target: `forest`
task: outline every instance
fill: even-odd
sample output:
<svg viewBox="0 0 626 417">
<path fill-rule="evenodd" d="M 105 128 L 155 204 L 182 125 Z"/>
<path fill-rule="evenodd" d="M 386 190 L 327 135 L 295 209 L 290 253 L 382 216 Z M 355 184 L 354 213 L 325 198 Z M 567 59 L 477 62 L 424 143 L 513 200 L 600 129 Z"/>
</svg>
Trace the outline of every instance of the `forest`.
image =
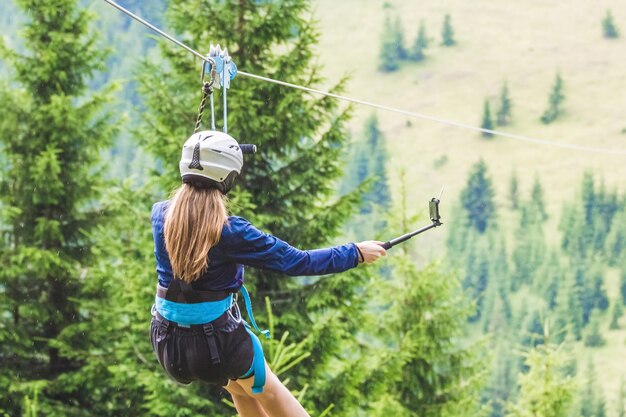
<svg viewBox="0 0 626 417">
<path fill-rule="evenodd" d="M 479 129 L 473 132 L 239 76 L 228 91 L 228 132 L 243 143 L 255 143 L 259 152 L 245 157 L 244 169 L 230 195 L 229 210 L 299 248 L 310 249 L 369 239 L 384 241 L 428 223 L 428 200 L 445 186 L 441 201 L 443 225 L 390 250 L 382 262 L 322 277 L 291 277 L 255 268 L 245 269 L 257 321 L 273 335 L 263 342 L 267 363 L 312 416 L 349 416 L 622 417 L 626 415 L 626 318 L 626 212 L 623 101 L 624 48 L 620 27 L 626 27 L 626 9 L 575 1 L 573 5 L 539 6 L 531 1 L 504 5 L 425 2 L 343 2 L 292 0 L 243 1 L 119 0 L 121 4 L 201 53 L 218 43 L 227 48 L 240 70 L 295 84 L 464 121 Z M 193 131 L 201 95 L 201 61 L 100 0 L 10 0 L 0 3 L 0 260 L 0 416 L 235 416 L 231 396 L 219 387 L 197 383 L 185 387 L 168 378 L 154 357 L 149 332 L 156 277 L 150 214 L 153 203 L 167 199 L 180 182 L 178 162 L 182 145 Z M 580 30 L 528 46 L 536 32 L 504 33 L 528 26 L 556 30 L 545 23 L 553 16 Z M 499 135 L 500 131 L 554 140 L 522 142 Z M 498 16 L 498 29 L 485 23 Z"/>
</svg>

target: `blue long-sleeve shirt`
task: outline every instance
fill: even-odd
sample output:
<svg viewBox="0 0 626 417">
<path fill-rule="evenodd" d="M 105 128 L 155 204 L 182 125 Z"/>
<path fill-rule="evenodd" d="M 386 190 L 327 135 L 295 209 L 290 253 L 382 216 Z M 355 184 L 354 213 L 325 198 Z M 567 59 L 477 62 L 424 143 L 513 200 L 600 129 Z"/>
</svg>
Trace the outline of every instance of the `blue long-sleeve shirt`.
<svg viewBox="0 0 626 417">
<path fill-rule="evenodd" d="M 208 268 L 198 280 L 193 282 L 193 287 L 198 290 L 225 291 L 237 291 L 244 283 L 244 265 L 285 273 L 292 276 L 303 275 L 321 275 L 342 272 L 358 265 L 358 251 L 354 243 L 321 249 L 303 251 L 295 248 L 275 236 L 262 232 L 242 217 L 230 216 L 223 228 L 220 240 L 208 253 L 209 261 Z M 168 200 L 154 204 L 151 217 L 157 267 L 158 281 L 161 286 L 167 287 L 173 278 L 172 267 L 165 247 L 164 234 L 164 223 Z"/>
</svg>

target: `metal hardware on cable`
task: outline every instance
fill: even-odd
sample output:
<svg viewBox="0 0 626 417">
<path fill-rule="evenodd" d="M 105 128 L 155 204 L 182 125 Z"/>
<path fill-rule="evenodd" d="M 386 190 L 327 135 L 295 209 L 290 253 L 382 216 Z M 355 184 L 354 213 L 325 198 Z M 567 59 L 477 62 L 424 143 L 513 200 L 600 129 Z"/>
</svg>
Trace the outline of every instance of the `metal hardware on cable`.
<svg viewBox="0 0 626 417">
<path fill-rule="evenodd" d="M 194 131 L 194 134 L 199 130 L 204 109 L 206 102 L 206 98 L 210 97 L 211 123 L 211 130 L 216 131 L 213 89 L 223 87 L 222 93 L 223 97 L 223 132 L 227 134 L 227 91 L 230 87 L 230 82 L 237 76 L 237 69 L 236 65 L 228 54 L 227 49 L 222 50 L 219 44 L 216 46 L 210 45 L 210 51 L 203 61 L 201 77 L 202 86 L 202 99 L 199 107 L 197 120 Z M 207 72 L 210 76 L 210 80 L 206 82 L 206 76 Z"/>
</svg>

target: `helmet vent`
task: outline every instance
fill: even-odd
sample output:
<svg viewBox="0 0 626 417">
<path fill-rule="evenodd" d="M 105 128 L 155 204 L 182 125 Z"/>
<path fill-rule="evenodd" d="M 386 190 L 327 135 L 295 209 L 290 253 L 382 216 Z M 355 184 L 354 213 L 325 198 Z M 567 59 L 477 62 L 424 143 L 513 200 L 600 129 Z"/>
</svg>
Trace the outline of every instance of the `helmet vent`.
<svg viewBox="0 0 626 417">
<path fill-rule="evenodd" d="M 200 144 L 198 141 L 195 146 L 193 151 L 192 160 L 188 167 L 188 168 L 193 169 L 203 170 L 203 168 L 201 164 L 200 163 Z"/>
</svg>

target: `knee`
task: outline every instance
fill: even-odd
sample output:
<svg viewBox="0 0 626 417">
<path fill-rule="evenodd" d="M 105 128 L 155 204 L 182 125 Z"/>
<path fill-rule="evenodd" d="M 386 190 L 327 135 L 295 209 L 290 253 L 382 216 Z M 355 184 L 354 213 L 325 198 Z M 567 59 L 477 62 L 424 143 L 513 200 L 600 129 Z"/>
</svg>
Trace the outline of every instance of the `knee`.
<svg viewBox="0 0 626 417">
<path fill-rule="evenodd" d="M 273 401 L 278 397 L 278 393 L 275 387 L 268 386 L 266 385 L 263 390 L 263 392 L 256 394 L 252 394 L 254 398 L 256 398 L 263 402 L 266 401 L 272 402 Z"/>
<path fill-rule="evenodd" d="M 240 385 L 235 382 L 231 380 L 224 388 L 233 396 L 242 397 L 249 397 L 249 395 Z"/>
</svg>

